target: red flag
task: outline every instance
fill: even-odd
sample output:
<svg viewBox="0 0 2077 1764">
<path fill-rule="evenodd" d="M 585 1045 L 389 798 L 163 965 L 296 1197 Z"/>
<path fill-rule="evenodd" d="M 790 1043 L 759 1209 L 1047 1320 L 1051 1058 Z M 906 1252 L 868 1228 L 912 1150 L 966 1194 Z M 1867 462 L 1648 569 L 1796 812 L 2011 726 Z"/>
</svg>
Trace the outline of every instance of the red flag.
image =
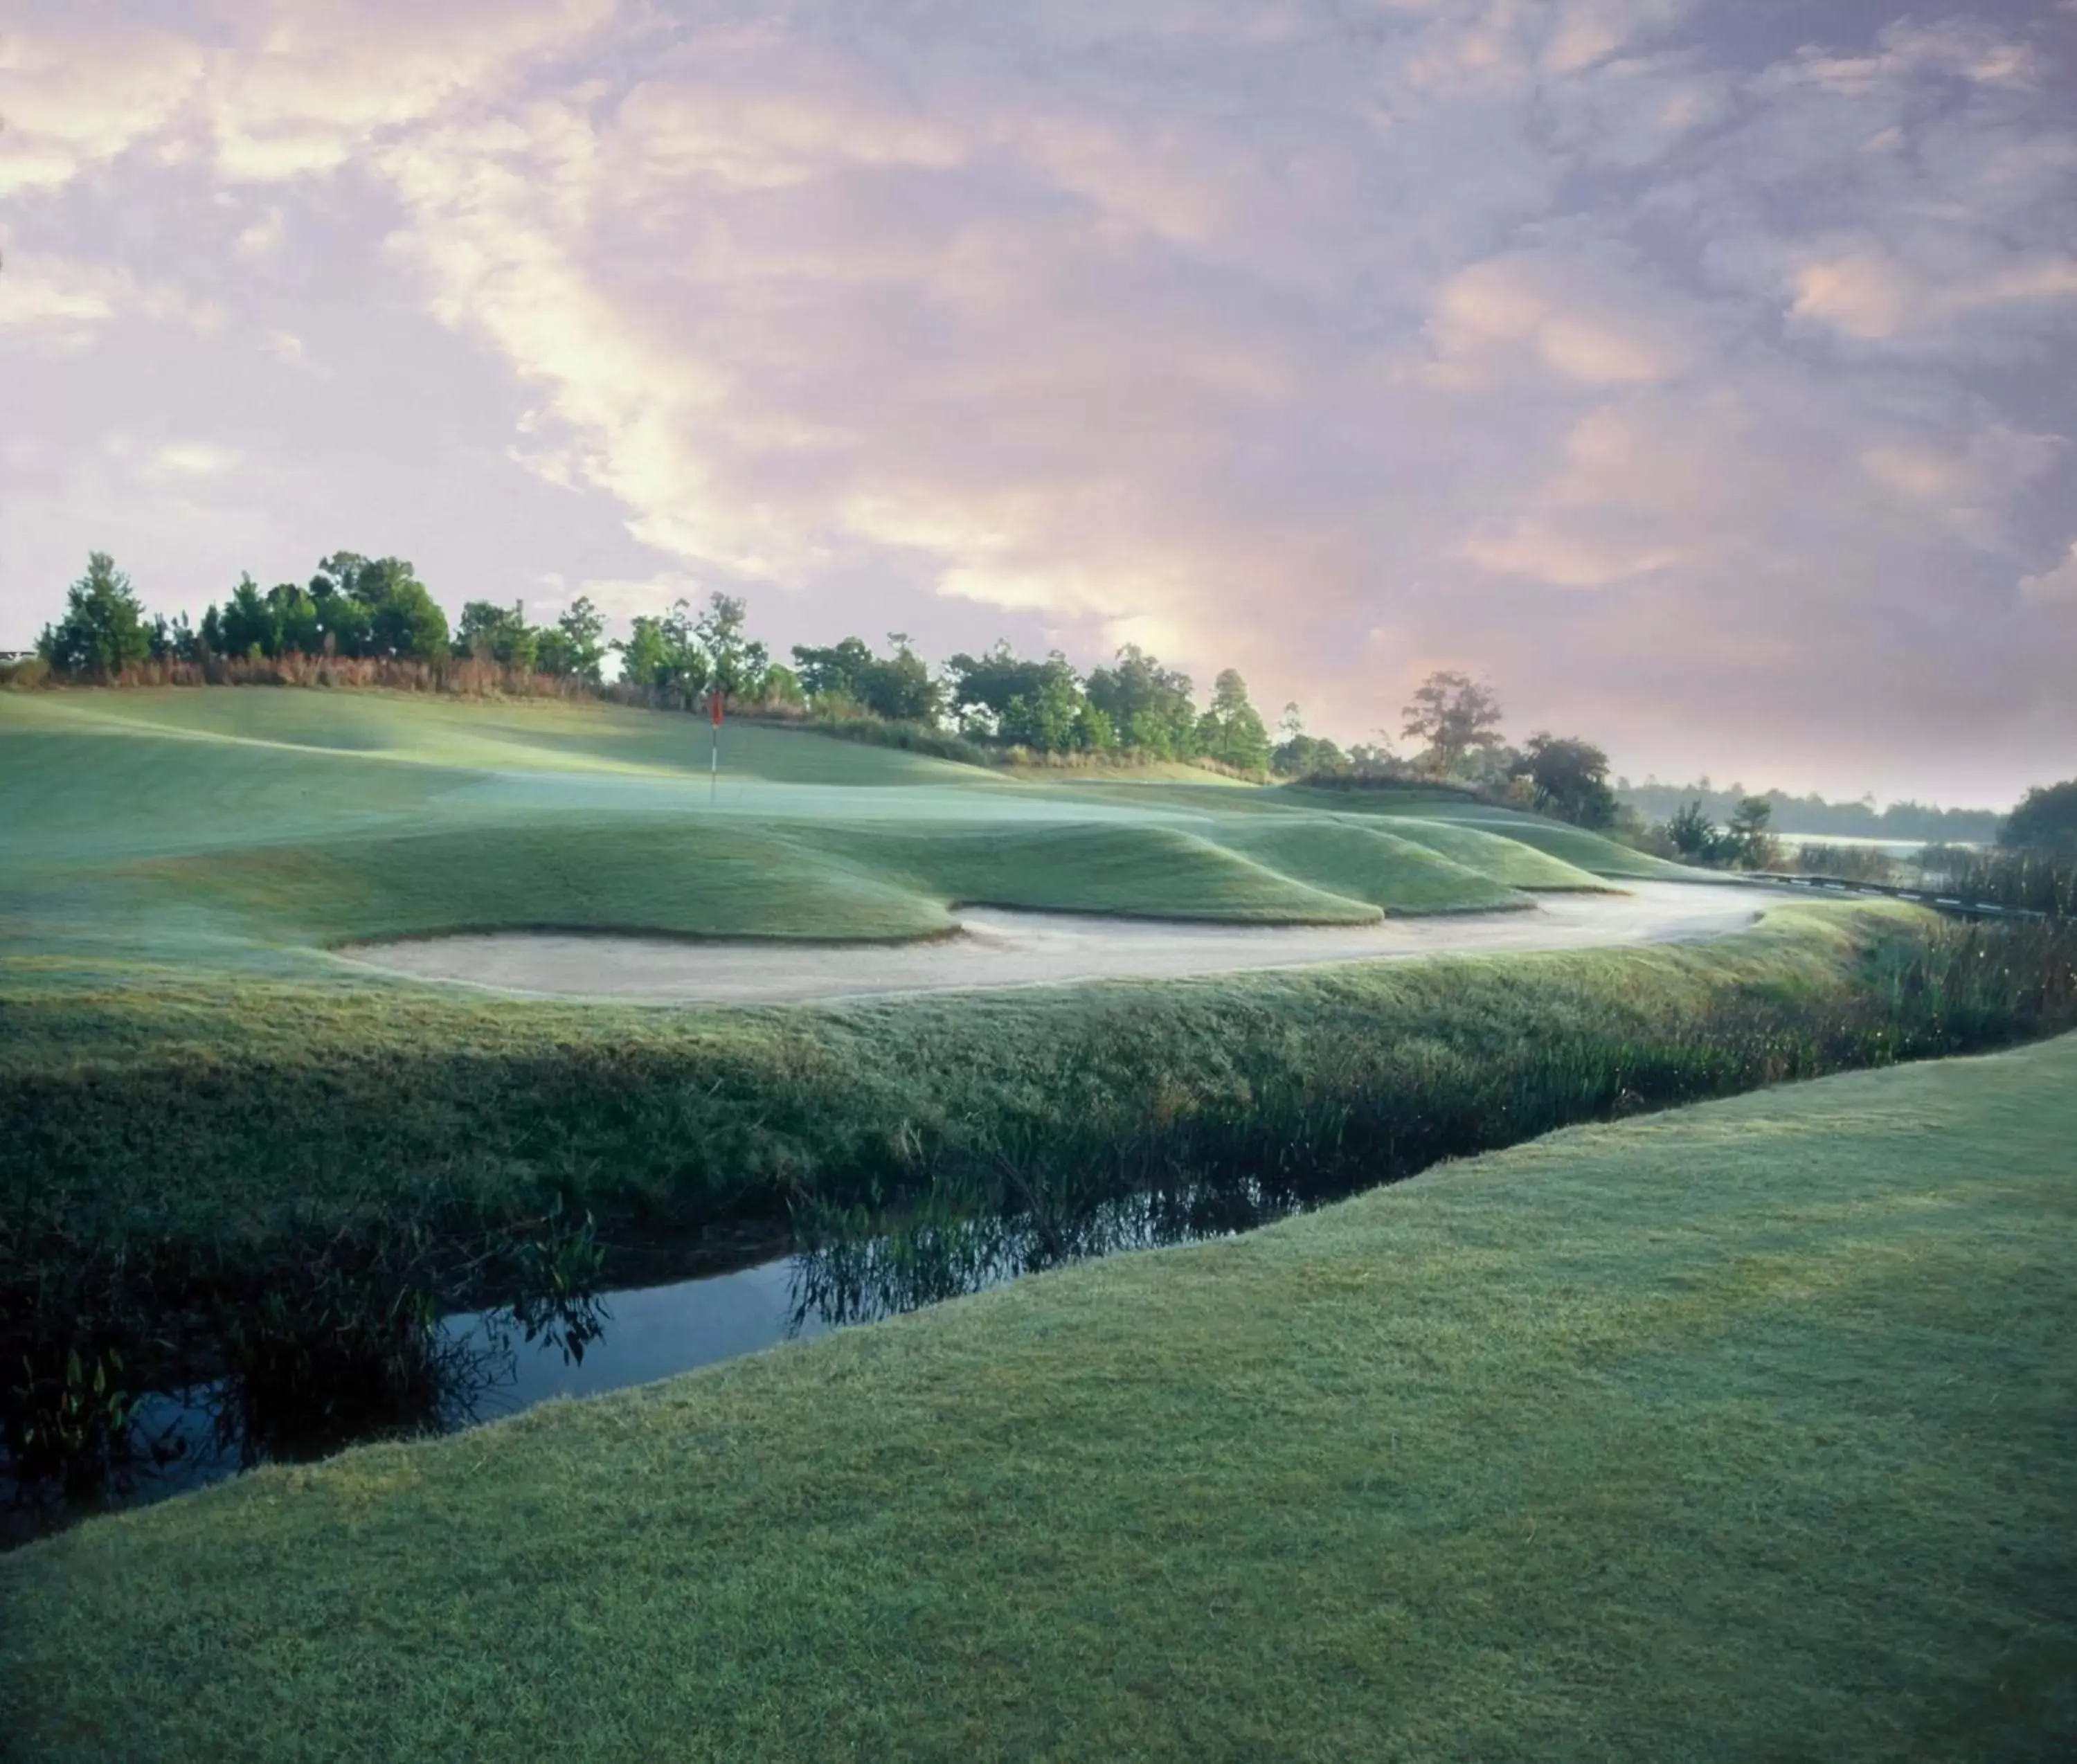
<svg viewBox="0 0 2077 1764">
<path fill-rule="evenodd" d="M 710 693 L 710 709 L 712 723 L 718 728 L 723 722 L 724 711 L 724 695 L 721 691 L 716 690 Z"/>
</svg>

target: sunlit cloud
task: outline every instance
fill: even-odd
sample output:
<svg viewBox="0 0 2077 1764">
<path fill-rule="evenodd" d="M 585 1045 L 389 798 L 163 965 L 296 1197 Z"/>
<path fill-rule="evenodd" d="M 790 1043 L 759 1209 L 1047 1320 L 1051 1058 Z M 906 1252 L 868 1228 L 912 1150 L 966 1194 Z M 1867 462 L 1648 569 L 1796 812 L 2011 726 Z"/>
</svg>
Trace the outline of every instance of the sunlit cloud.
<svg viewBox="0 0 2077 1764">
<path fill-rule="evenodd" d="M 223 508 L 265 493 L 255 459 L 300 462 L 294 507 L 356 506 L 408 424 L 413 489 L 383 545 L 447 559 L 447 598 L 589 593 L 618 618 L 718 585 L 747 592 L 775 641 L 905 628 L 940 653 L 1005 630 L 1093 660 L 1119 641 L 1148 642 L 1203 678 L 1239 660 L 1264 702 L 1304 701 L 1312 727 L 1363 734 L 1385 724 L 1426 665 L 1487 672 L 1524 722 L 1590 727 L 1633 769 L 1738 768 L 1850 786 L 2007 789 L 2046 733 L 2074 743 L 2064 581 L 2077 321 L 2077 127 L 2070 110 L 2075 23 L 1807 7 L 1788 32 L 1727 0 L 1423 1 L 1236 9 L 1203 0 L 899 10 L 863 31 L 845 9 L 573 0 L 289 0 L 209 9 L 123 31 L 69 11 L 0 40 L 0 189 L 10 193 L 0 351 L 35 368 L 27 422 L 40 450 L 0 501 L 0 643 L 48 617 L 61 530 L 94 545 L 90 482 L 136 514 L 180 480 Z M 143 437 L 135 456 L 85 466 L 94 413 Z M 169 457 L 213 447 L 239 468 L 182 474 Z M 221 576 L 218 546 L 191 568 L 160 553 L 181 585 Z M 231 527 L 272 535 L 291 518 L 281 502 Z"/>
<path fill-rule="evenodd" d="M 2021 577 L 2018 585 L 2020 594 L 2027 601 L 2077 611 L 2077 540 L 2074 540 L 2059 562 L 2040 573 Z"/>
</svg>

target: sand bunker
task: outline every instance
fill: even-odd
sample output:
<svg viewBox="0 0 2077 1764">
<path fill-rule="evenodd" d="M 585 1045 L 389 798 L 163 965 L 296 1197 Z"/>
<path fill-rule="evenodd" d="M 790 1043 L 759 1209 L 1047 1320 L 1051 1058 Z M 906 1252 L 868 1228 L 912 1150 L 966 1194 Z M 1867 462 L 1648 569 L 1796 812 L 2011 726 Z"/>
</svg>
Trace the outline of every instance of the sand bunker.
<svg viewBox="0 0 2077 1764">
<path fill-rule="evenodd" d="M 977 909 L 960 911 L 961 934 L 933 942 L 887 946 L 837 946 L 530 933 L 460 935 L 360 947 L 341 959 L 421 980 L 452 982 L 527 996 L 655 1003 L 785 1003 L 1117 979 L 1170 979 L 1372 959 L 1573 949 L 1715 938 L 1750 926 L 1763 903 L 1749 886 L 1636 882 L 1622 895 L 1545 895 L 1532 912 L 1389 921 L 1367 926 L 1241 926 Z"/>
</svg>

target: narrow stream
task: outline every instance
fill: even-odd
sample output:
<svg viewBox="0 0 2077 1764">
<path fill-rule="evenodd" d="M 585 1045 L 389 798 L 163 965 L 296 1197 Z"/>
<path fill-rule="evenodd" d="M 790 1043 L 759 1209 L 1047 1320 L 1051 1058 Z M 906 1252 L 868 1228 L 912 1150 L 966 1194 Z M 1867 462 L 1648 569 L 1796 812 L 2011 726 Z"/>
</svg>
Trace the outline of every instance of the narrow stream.
<svg viewBox="0 0 2077 1764">
<path fill-rule="evenodd" d="M 753 1266 L 668 1283 L 601 1291 L 618 1271 L 686 1269 L 664 1243 L 601 1241 L 593 1221 L 547 1211 L 452 1242 L 407 1214 L 311 1252 L 264 1279 L 174 1308 L 133 1296 L 112 1270 L 93 1266 L 54 1300 L 27 1282 L 0 1365 L 0 1546 L 20 1541 L 88 1514 L 144 1504 L 267 1463 L 319 1459 L 360 1442 L 433 1435 L 512 1414 L 550 1398 L 595 1395 L 978 1292 L 1030 1274 L 1122 1251 L 1235 1235 L 1432 1167 L 1562 1127 L 1905 1058 L 1968 1051 L 2067 1026 L 2077 999 L 2065 931 L 1998 928 L 1942 936 L 1862 996 L 1784 999 L 1745 989 L 1638 1041 L 1559 1028 L 1456 1063 L 1313 1071 L 1249 1088 L 1244 1099 L 1121 1128 L 1106 1120 L 1030 1139 L 1009 1130 L 889 1198 L 870 1182 L 796 1203 L 792 1254 L 775 1257 L 768 1236 Z"/>
<path fill-rule="evenodd" d="M 597 1300 L 601 1332 L 577 1355 L 550 1339 L 523 1340 L 499 1313 L 459 1313 L 440 1319 L 433 1357 L 443 1371 L 441 1387 L 415 1432 L 442 1433 L 497 1419 L 553 1398 L 592 1396 L 826 1333 L 830 1325 L 818 1312 L 799 1303 L 801 1258 L 789 1255 L 741 1270 L 656 1286 L 605 1292 Z M 184 1391 L 145 1392 L 135 1410 L 131 1431 L 143 1447 L 134 1468 L 78 1508 L 84 1511 L 114 1511 L 142 1506 L 227 1479 L 262 1462 L 326 1455 L 324 1450 L 271 1449 L 252 1438 L 252 1428 L 227 1384 L 213 1381 Z M 16 1491 L 0 1478 L 0 1505 Z"/>
<path fill-rule="evenodd" d="M 530 1339 L 510 1311 L 454 1312 L 430 1325 L 414 1373 L 367 1406 L 298 1388 L 289 1398 L 220 1379 L 144 1393 L 130 1414 L 121 1467 L 86 1489 L 30 1491 L 0 1474 L 0 1542 L 19 1543 L 70 1517 L 136 1508 L 225 1479 L 264 1462 L 318 1459 L 359 1440 L 452 1432 L 514 1414 L 548 1399 L 592 1396 L 984 1290 L 1036 1271 L 1121 1250 L 1226 1235 L 1269 1221 L 1309 1203 L 1250 1181 L 1107 1198 L 1051 1216 L 932 1213 L 897 1229 L 835 1229 L 812 1246 L 738 1270 L 660 1284 L 607 1291 L 578 1302 L 575 1313 L 588 1319 L 573 1346 L 566 1329 Z"/>
</svg>

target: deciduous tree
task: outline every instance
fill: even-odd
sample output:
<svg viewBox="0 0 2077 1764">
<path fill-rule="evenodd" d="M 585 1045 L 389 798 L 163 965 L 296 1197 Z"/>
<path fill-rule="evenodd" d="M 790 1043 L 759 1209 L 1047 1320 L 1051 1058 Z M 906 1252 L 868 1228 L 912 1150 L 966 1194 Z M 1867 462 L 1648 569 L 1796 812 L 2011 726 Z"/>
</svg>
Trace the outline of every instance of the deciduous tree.
<svg viewBox="0 0 2077 1764">
<path fill-rule="evenodd" d="M 1137 646 L 1129 644 L 1118 651 L 1112 667 L 1093 669 L 1085 687 L 1088 701 L 1105 718 L 1118 743 L 1138 749 L 1156 759 L 1185 759 L 1196 751 L 1198 716 L 1189 676 L 1166 668 Z"/>
<path fill-rule="evenodd" d="M 1999 830 L 1999 844 L 2009 848 L 2034 851 L 2060 856 L 2077 856 L 2077 778 L 2049 786 L 2034 787 L 2013 810 Z"/>
<path fill-rule="evenodd" d="M 1423 767 L 1438 776 L 1445 776 L 1461 770 L 1469 755 L 1498 747 L 1502 711 L 1492 691 L 1462 672 L 1446 670 L 1430 673 L 1403 710 L 1403 734 L 1426 743 Z"/>
<path fill-rule="evenodd" d="M 1584 827 L 1598 830 L 1613 826 L 1616 819 L 1618 803 L 1608 782 L 1609 759 L 1603 749 L 1579 738 L 1558 738 L 1546 731 L 1532 734 L 1516 762 L 1514 774 L 1529 781 L 1536 809 Z"/>
<path fill-rule="evenodd" d="M 522 603 L 516 600 L 510 607 L 479 600 L 464 604 L 458 632 L 459 645 L 473 659 L 530 672 L 537 666 L 539 634 L 526 622 Z"/>
</svg>

